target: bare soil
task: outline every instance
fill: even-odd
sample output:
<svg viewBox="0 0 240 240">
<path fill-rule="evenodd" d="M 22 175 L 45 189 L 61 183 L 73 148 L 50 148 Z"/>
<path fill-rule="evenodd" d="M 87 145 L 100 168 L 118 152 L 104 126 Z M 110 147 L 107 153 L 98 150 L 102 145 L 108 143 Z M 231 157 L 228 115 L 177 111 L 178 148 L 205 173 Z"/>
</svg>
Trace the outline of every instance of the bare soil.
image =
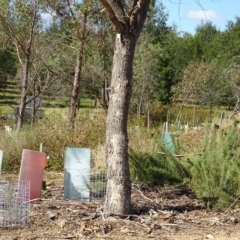
<svg viewBox="0 0 240 240">
<path fill-rule="evenodd" d="M 46 172 L 44 179 L 47 184 L 47 190 L 42 192 L 42 198 L 39 202 L 31 203 L 30 223 L 22 229 L 0 229 L 0 239 L 12 239 L 17 240 L 22 239 L 26 240 L 41 239 L 47 240 L 52 239 L 110 239 L 118 240 L 137 239 L 181 240 L 224 239 L 236 240 L 240 238 L 240 207 L 236 204 L 226 211 L 212 210 L 207 211 L 191 190 L 184 186 L 171 189 L 155 188 L 154 189 L 144 188 L 133 184 L 132 195 L 133 212 L 128 216 L 110 216 L 106 219 L 102 213 L 104 199 L 89 201 L 91 202 L 79 202 L 63 199 L 63 174 L 59 173 Z M 17 179 L 17 175 L 2 174 L 1 179 Z"/>
</svg>

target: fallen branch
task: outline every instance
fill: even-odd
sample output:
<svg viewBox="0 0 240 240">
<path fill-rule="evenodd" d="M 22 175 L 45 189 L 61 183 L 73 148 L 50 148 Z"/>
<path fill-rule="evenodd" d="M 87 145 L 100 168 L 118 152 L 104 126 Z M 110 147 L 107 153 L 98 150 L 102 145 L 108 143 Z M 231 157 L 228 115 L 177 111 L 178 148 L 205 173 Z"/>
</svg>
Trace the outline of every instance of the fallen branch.
<svg viewBox="0 0 240 240">
<path fill-rule="evenodd" d="M 178 157 L 185 157 L 185 155 L 181 155 L 180 153 L 180 155 L 172 154 L 173 156 Z M 201 154 L 203 153 L 197 153 L 193 154 L 188 155 L 190 156 L 203 155 Z M 167 154 L 164 152 L 156 152 L 163 155 Z"/>
<path fill-rule="evenodd" d="M 173 156 L 178 157 L 184 157 L 184 155 L 180 155 L 172 154 Z M 161 152 L 156 152 L 163 155 L 165 155 L 167 153 Z"/>
</svg>

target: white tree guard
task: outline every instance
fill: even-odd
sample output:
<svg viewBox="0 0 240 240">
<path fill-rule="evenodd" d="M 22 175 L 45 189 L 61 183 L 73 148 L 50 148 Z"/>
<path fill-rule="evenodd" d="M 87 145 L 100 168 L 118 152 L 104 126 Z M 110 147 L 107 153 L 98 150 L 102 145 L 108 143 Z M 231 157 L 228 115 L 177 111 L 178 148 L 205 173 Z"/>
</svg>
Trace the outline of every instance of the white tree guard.
<svg viewBox="0 0 240 240">
<path fill-rule="evenodd" d="M 72 199 L 78 201 L 89 201 L 90 195 L 89 187 L 90 179 L 90 149 L 86 148 L 66 148 L 65 152 L 64 167 L 64 199 Z"/>
</svg>

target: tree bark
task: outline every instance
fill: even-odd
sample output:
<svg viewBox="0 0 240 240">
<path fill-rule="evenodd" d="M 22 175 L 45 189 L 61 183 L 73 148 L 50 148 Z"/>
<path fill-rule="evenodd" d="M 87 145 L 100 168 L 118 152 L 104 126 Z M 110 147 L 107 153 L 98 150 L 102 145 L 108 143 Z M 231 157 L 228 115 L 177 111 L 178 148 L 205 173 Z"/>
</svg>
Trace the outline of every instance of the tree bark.
<svg viewBox="0 0 240 240">
<path fill-rule="evenodd" d="M 114 55 L 112 77 L 109 105 L 107 117 L 106 144 L 107 172 L 107 192 L 104 210 L 105 214 L 116 213 L 127 214 L 130 212 L 131 202 L 131 186 L 128 159 L 128 144 L 127 123 L 130 100 L 132 85 L 132 68 L 135 45 L 135 40 L 130 35 L 125 35 L 122 40 L 117 34 Z"/>
<path fill-rule="evenodd" d="M 113 63 L 111 85 L 109 95 L 109 103 L 107 116 L 106 135 L 106 150 L 107 172 L 107 189 L 104 210 L 104 214 L 108 215 L 111 214 L 125 215 L 130 213 L 131 209 L 131 189 L 130 174 L 128 162 L 128 140 L 127 127 L 128 113 L 132 87 L 132 71 L 134 54 L 136 43 L 141 31 L 146 18 L 150 2 L 150 0 L 134 0 L 128 14 L 124 6 L 120 0 L 115 1 L 109 0 L 99 0 L 104 7 L 109 16 L 110 19 L 114 26 L 117 33 L 115 41 L 115 45 Z"/>
</svg>

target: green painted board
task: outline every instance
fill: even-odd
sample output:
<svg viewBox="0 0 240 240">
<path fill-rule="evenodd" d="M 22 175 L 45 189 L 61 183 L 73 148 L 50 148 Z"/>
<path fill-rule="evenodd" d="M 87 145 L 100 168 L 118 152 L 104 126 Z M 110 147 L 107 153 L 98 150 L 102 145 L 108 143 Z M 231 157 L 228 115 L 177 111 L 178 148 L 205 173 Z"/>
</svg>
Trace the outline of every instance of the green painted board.
<svg viewBox="0 0 240 240">
<path fill-rule="evenodd" d="M 174 144 L 172 138 L 170 134 L 166 132 L 164 132 L 163 134 L 162 132 L 163 141 L 167 149 L 172 153 L 174 153 L 175 149 Z"/>
</svg>

